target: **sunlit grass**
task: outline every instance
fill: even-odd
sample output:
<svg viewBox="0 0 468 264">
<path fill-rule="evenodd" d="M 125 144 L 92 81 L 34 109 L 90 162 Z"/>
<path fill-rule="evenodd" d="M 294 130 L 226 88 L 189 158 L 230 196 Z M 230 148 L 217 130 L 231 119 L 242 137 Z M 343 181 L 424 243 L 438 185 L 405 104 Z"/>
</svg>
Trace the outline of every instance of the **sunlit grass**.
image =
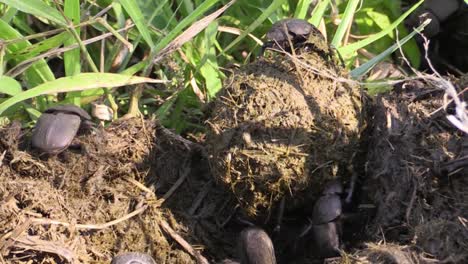
<svg viewBox="0 0 468 264">
<path fill-rule="evenodd" d="M 364 1 L 336 1 L 338 6 L 330 7 L 333 1 L 323 0 L 315 7 L 311 5 L 314 0 L 288 1 L 238 0 L 220 16 L 199 33 L 192 37 L 181 47 L 170 53 L 160 54 L 190 27 L 228 2 L 217 0 L 162 1 L 158 0 L 117 1 L 41 0 L 0 0 L 0 37 L 2 41 L 0 56 L 2 77 L 0 81 L 0 107 L 3 118 L 22 120 L 25 125 L 36 119 L 46 107 L 59 103 L 73 103 L 89 109 L 89 103 L 97 100 L 117 110 L 115 118 L 122 117 L 129 108 L 130 96 L 136 85 L 129 85 L 125 88 L 113 88 L 118 80 L 101 80 L 100 85 L 85 89 L 80 78 L 70 78 L 65 82 L 55 82 L 55 78 L 77 76 L 83 73 L 118 73 L 122 75 L 134 75 L 169 81 L 165 84 L 145 85 L 139 107 L 145 116 L 157 116 L 165 125 L 175 128 L 180 132 L 200 127 L 203 106 L 215 97 L 231 67 L 235 65 L 242 65 L 258 55 L 260 48 L 259 41 L 274 22 L 287 17 L 296 17 L 305 19 L 316 25 L 326 25 L 328 38 L 339 51 L 345 55 L 346 65 L 353 65 L 353 60 L 360 59 L 355 51 L 364 46 L 376 55 L 394 43 L 393 30 L 402 23 L 403 18 L 396 7 L 399 1 L 375 1 L 388 4 L 381 5 Z M 411 43 L 402 47 L 412 62 L 418 64 L 419 55 Z M 49 89 L 32 97 L 21 94 L 42 87 Z M 358 40 L 351 38 L 349 32 L 360 36 L 370 30 L 374 31 L 367 38 Z"/>
</svg>

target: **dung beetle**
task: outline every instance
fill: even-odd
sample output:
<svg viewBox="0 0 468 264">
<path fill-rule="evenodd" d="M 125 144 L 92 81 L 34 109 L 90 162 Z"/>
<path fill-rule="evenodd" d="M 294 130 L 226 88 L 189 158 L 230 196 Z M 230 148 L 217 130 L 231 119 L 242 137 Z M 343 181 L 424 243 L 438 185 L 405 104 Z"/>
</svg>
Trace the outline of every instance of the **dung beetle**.
<svg viewBox="0 0 468 264">
<path fill-rule="evenodd" d="M 287 19 L 284 19 L 274 23 L 266 35 L 267 40 L 262 47 L 260 56 L 263 56 L 264 52 L 267 48 L 277 49 L 281 49 L 291 53 L 293 49 L 300 49 L 306 52 L 315 52 L 323 58 L 324 60 L 329 62 L 333 60 L 334 50 L 328 43 L 322 33 L 313 25 L 302 19 L 291 18 Z M 338 52 L 338 56 L 343 67 L 344 67 L 344 63 L 340 54 Z M 293 47 L 290 47 L 292 43 Z"/>
<path fill-rule="evenodd" d="M 32 146 L 47 154 L 57 154 L 65 150 L 70 145 L 80 128 L 84 129 L 92 127 L 91 116 L 84 110 L 74 105 L 62 105 L 49 108 L 39 117 L 32 135 Z"/>
<path fill-rule="evenodd" d="M 266 232 L 259 228 L 253 227 L 248 227 L 241 232 L 239 241 L 239 245 L 241 264 L 276 264 L 276 259 L 273 244 L 270 238 Z"/>
<path fill-rule="evenodd" d="M 267 41 L 263 46 L 262 51 L 268 48 L 281 48 L 286 50 L 291 48 L 290 46 L 289 39 L 293 45 L 297 45 L 306 42 L 311 34 L 318 37 L 325 42 L 325 39 L 321 33 L 316 27 L 304 20 L 300 19 L 290 18 L 292 19 L 284 19 L 274 23 L 266 35 Z"/>
<path fill-rule="evenodd" d="M 343 186 L 338 182 L 334 181 L 326 185 L 321 197 L 316 202 L 314 206 L 312 220 L 312 227 L 315 244 L 318 250 L 319 255 L 325 258 L 339 256 L 339 252 L 341 244 L 342 228 L 341 220 L 340 218 L 342 214 L 342 203 L 340 195 L 343 193 Z"/>
<path fill-rule="evenodd" d="M 149 255 L 144 253 L 134 252 L 127 252 L 129 253 L 124 253 L 114 257 L 111 262 L 111 264 L 156 264 L 156 261 Z"/>
<path fill-rule="evenodd" d="M 313 215 L 312 220 L 313 224 L 322 224 L 327 223 L 333 221 L 339 217 L 342 213 L 342 206 L 340 197 L 337 195 L 332 195 L 331 194 L 320 197 L 315 204 L 313 211 Z"/>
</svg>

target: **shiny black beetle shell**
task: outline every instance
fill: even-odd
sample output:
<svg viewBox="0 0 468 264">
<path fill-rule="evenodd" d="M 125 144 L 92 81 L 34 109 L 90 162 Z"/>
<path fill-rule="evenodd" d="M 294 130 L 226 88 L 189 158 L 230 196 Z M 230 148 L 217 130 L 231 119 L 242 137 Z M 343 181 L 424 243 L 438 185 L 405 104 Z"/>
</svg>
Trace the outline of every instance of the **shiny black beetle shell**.
<svg viewBox="0 0 468 264">
<path fill-rule="evenodd" d="M 239 241 L 240 253 L 241 264 L 276 264 L 276 259 L 273 244 L 270 238 L 266 232 L 259 228 L 251 227 L 244 229 L 241 233 Z"/>
<path fill-rule="evenodd" d="M 291 18 L 289 19 L 284 19 L 274 23 L 266 35 L 267 40 L 262 48 L 262 53 L 267 48 L 279 48 L 287 50 L 291 49 L 289 42 L 290 39 L 293 45 L 294 45 L 306 42 L 311 34 L 318 37 L 321 40 L 325 42 L 325 39 L 321 32 L 313 25 L 302 19 Z"/>
<path fill-rule="evenodd" d="M 320 31 L 314 26 L 306 21 L 301 19 L 292 18 L 288 19 L 281 20 L 273 24 L 269 31 L 267 32 L 266 36 L 269 41 L 273 41 L 280 42 L 288 41 L 288 37 L 289 38 L 294 41 L 303 41 L 307 40 L 310 34 L 315 34 L 323 39 L 324 38 Z"/>
<path fill-rule="evenodd" d="M 328 223 L 338 218 L 342 213 L 342 207 L 341 198 L 337 195 L 326 195 L 319 198 L 316 202 L 313 209 L 312 223 L 315 225 Z"/>
<path fill-rule="evenodd" d="M 338 194 L 338 195 L 343 193 L 343 186 L 340 182 L 336 181 L 332 181 L 325 185 L 324 190 L 322 193 L 323 195 Z"/>
<path fill-rule="evenodd" d="M 124 253 L 114 257 L 111 262 L 111 264 L 156 264 L 156 262 L 150 255 L 142 253 L 136 252 L 127 252 L 129 253 Z"/>
<path fill-rule="evenodd" d="M 341 244 L 341 234 L 342 236 L 341 223 L 338 221 L 317 225 L 312 225 L 312 231 L 314 236 L 315 248 L 314 248 L 320 257 L 327 258 L 339 256 L 339 252 Z"/>
<path fill-rule="evenodd" d="M 56 154 L 61 152 L 69 146 L 80 128 L 83 124 L 87 124 L 91 119 L 90 115 L 82 109 L 73 105 L 62 105 L 49 108 L 41 115 L 36 124 L 32 137 L 32 146 L 45 153 L 52 154 Z"/>
</svg>

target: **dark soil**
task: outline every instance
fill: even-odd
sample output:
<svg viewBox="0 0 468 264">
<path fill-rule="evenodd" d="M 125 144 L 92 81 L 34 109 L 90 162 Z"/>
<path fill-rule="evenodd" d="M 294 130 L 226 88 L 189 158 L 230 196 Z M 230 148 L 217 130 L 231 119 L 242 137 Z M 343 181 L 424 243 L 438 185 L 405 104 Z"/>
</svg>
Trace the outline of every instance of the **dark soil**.
<svg viewBox="0 0 468 264">
<path fill-rule="evenodd" d="M 211 127 L 222 124 L 220 132 L 232 127 L 232 160 L 244 161 L 238 153 L 245 152 L 257 160 L 255 172 L 264 175 L 282 170 L 290 175 L 278 185 L 278 190 L 266 185 L 255 190 L 262 194 L 277 190 L 279 198 L 290 185 L 293 195 L 288 198 L 280 230 L 273 231 L 277 223 L 273 221 L 259 221 L 246 217 L 244 201 L 239 192 L 222 180 L 234 179 L 231 174 L 224 178 L 217 167 L 212 175 L 203 145 L 189 141 L 161 127 L 154 121 L 131 120 L 115 122 L 93 134 L 79 136 L 80 149 L 69 149 L 57 156 L 41 156 L 29 146 L 30 131 L 24 131 L 15 123 L 0 129 L 0 260 L 7 263 L 109 263 L 112 257 L 120 252 L 136 251 L 148 253 L 159 263 L 204 263 L 203 256 L 211 263 L 236 257 L 236 239 L 249 220 L 263 227 L 272 237 L 279 263 L 320 263 L 309 236 L 298 237 L 308 223 L 311 207 L 323 181 L 334 177 L 348 182 L 352 171 L 359 174 L 355 205 L 350 211 L 358 217 L 345 219 L 345 252 L 342 258 L 331 260 L 337 263 L 466 263 L 468 248 L 467 214 L 468 210 L 467 172 L 466 157 L 468 153 L 467 137 L 451 125 L 444 116 L 453 109 L 438 110 L 443 104 L 443 91 L 436 87 L 409 83 L 394 92 L 373 98 L 373 102 L 365 105 L 370 114 L 367 130 L 360 136 L 365 127 L 360 119 L 360 97 L 357 89 L 326 80 L 313 74 L 303 72 L 301 80 L 292 77 L 297 69 L 290 61 L 267 58 L 250 65 L 236 74 L 237 79 L 227 85 L 227 90 L 243 107 L 228 106 L 229 98 L 224 94 L 224 102 L 217 102 L 214 113 L 232 118 L 221 123 L 211 118 Z M 271 152 L 262 156 L 253 153 L 261 147 Z M 271 74 L 257 74 L 261 69 L 267 69 Z M 277 210 L 273 210 L 270 219 L 277 219 Z M 246 172 L 248 168 L 240 166 L 236 170 Z M 210 153 L 215 145 L 208 140 Z M 308 173 L 315 175 L 310 178 L 300 178 Z M 329 161 L 335 165 L 319 167 Z M 295 166 L 284 166 L 287 161 Z M 460 92 L 466 85 L 460 84 Z"/>
<path fill-rule="evenodd" d="M 367 229 L 368 240 L 380 243 L 368 245 L 366 250 L 360 254 L 372 262 L 399 263 L 466 263 L 468 259 L 468 231 L 467 227 L 468 207 L 468 162 L 466 158 L 468 153 L 467 136 L 450 124 L 445 115 L 453 110 L 453 105 L 448 105 L 447 112 L 442 109 L 444 92 L 441 88 L 435 87 L 419 82 L 410 82 L 394 92 L 377 96 L 373 108 L 372 127 L 367 158 L 367 171 L 363 188 L 364 201 L 368 201 L 378 208 L 374 219 Z M 458 91 L 464 89 L 467 85 L 461 84 Z"/>
</svg>

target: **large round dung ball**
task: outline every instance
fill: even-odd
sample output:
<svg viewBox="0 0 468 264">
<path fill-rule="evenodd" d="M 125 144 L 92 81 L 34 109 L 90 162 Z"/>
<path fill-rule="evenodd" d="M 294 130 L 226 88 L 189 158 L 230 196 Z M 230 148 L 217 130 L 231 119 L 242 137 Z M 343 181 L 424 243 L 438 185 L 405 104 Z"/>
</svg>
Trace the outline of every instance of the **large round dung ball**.
<svg viewBox="0 0 468 264">
<path fill-rule="evenodd" d="M 315 53 L 305 52 L 297 56 L 274 56 L 270 58 L 263 58 L 236 71 L 227 82 L 214 103 L 211 116 L 208 122 L 207 147 L 209 154 L 211 167 L 216 180 L 231 189 L 246 213 L 252 217 L 269 208 L 286 195 L 295 199 L 294 195 L 309 188 L 318 194 L 324 181 L 337 177 L 337 168 L 341 165 L 348 165 L 356 148 L 360 130 L 361 101 L 359 87 L 341 82 L 347 77 L 338 66 Z M 329 77 L 318 75 L 316 69 L 322 72 Z"/>
</svg>

